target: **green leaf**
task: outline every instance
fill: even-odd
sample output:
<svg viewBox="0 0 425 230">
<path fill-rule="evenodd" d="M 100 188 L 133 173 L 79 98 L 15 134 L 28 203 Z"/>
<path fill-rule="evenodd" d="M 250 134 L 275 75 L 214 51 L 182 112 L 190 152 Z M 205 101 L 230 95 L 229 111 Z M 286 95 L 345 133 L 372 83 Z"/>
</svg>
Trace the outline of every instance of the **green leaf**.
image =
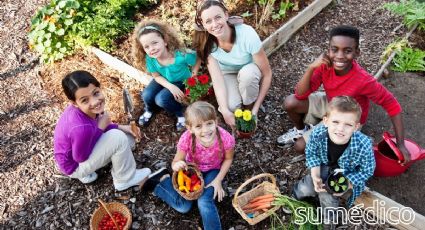
<svg viewBox="0 0 425 230">
<path fill-rule="evenodd" d="M 330 185 L 333 186 L 335 185 L 335 182 L 334 181 L 330 181 Z"/>
<path fill-rule="evenodd" d="M 60 49 L 62 45 L 61 42 L 57 42 L 55 46 L 55 47 L 59 49 L 59 47 Z"/>
<path fill-rule="evenodd" d="M 340 184 L 344 183 L 346 179 L 344 178 L 346 177 L 340 177 L 338 180 L 339 185 Z"/>
<path fill-rule="evenodd" d="M 57 35 L 62 36 L 65 34 L 65 30 L 62 28 L 57 31 L 56 32 Z"/>
<path fill-rule="evenodd" d="M 59 8 L 64 8 L 67 2 L 68 1 L 60 1 L 58 5 Z"/>
<path fill-rule="evenodd" d="M 338 185 L 335 185 L 334 190 L 335 192 L 339 192 L 340 188 Z"/>
<path fill-rule="evenodd" d="M 342 185 L 341 187 L 343 191 L 346 191 L 347 189 L 347 185 Z"/>
<path fill-rule="evenodd" d="M 49 23 L 48 31 L 51 32 L 55 32 L 56 28 L 55 24 L 53 23 Z"/>
<path fill-rule="evenodd" d="M 73 20 L 71 19 L 66 19 L 65 21 L 64 19 L 64 24 L 68 26 L 72 25 L 73 24 Z"/>
<path fill-rule="evenodd" d="M 45 35 L 44 33 L 44 38 L 49 39 L 50 39 L 52 34 L 50 33 L 46 33 Z"/>
<path fill-rule="evenodd" d="M 50 47 L 51 45 L 51 40 L 49 39 L 47 40 L 43 43 L 45 47 Z"/>
<path fill-rule="evenodd" d="M 61 47 L 59 50 L 59 52 L 64 53 L 67 51 L 66 47 Z"/>
</svg>

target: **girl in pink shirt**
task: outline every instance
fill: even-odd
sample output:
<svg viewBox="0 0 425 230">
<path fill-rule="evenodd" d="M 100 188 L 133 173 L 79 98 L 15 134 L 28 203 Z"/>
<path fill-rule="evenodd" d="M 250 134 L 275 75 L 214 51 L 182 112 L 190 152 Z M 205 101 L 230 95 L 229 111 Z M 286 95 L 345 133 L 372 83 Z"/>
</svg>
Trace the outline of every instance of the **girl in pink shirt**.
<svg viewBox="0 0 425 230">
<path fill-rule="evenodd" d="M 217 196 L 219 203 L 223 198 L 225 193 L 222 187 L 222 181 L 226 175 L 232 163 L 234 153 L 235 139 L 230 133 L 218 126 L 215 108 L 210 103 L 200 101 L 192 104 L 187 108 L 185 114 L 187 131 L 182 134 L 177 146 L 177 152 L 171 164 L 173 171 L 178 171 L 187 167 L 187 162 L 196 163 L 202 172 L 206 186 L 205 186 L 203 193 L 197 201 L 198 208 L 202 218 L 204 229 L 221 229 L 220 218 L 214 200 Z M 154 188 L 154 194 L 163 200 L 173 208 L 182 213 L 186 213 L 191 209 L 193 201 L 186 200 L 182 197 L 174 190 L 170 177 L 163 176 Z M 150 183 L 155 177 L 149 179 Z"/>
</svg>

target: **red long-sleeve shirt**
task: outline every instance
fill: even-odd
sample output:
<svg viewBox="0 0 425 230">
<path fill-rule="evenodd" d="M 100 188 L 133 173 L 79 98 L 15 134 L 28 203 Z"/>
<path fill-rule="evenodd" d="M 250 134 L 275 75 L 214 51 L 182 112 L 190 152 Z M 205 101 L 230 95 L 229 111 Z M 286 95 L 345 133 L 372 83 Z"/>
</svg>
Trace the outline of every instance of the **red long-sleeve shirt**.
<svg viewBox="0 0 425 230">
<path fill-rule="evenodd" d="M 399 114 L 402 110 L 400 105 L 394 96 L 372 76 L 365 70 L 353 59 L 352 68 L 345 76 L 337 76 L 334 71 L 333 67 L 328 67 L 324 64 L 318 68 L 316 68 L 310 80 L 310 89 L 302 95 L 298 94 L 298 84 L 295 89 L 295 95 L 298 100 L 306 100 L 310 94 L 315 91 L 323 84 L 327 99 L 329 102 L 333 97 L 345 95 L 353 97 L 360 105 L 362 109 L 362 114 L 360 120 L 361 125 L 365 123 L 369 112 L 369 100 L 371 100 L 384 108 L 389 116 L 392 117 Z"/>
</svg>

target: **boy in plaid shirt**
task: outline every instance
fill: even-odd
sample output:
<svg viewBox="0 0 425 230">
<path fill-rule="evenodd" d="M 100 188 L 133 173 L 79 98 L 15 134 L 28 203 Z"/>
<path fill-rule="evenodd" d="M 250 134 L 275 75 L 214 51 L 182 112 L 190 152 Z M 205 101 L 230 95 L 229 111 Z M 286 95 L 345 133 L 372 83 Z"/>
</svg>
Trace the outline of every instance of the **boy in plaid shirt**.
<svg viewBox="0 0 425 230">
<path fill-rule="evenodd" d="M 372 176 L 375 168 L 375 159 L 370 138 L 358 131 L 360 124 L 361 109 L 358 103 L 352 98 L 348 96 L 337 96 L 332 99 L 327 108 L 326 115 L 323 119 L 323 125 L 318 126 L 312 133 L 306 147 L 306 163 L 311 172 L 298 182 L 294 187 L 293 193 L 296 199 L 303 199 L 309 197 L 319 197 L 321 208 L 336 208 L 340 206 L 339 197 L 345 193 L 330 194 L 324 188 L 325 181 L 329 174 L 336 169 L 342 170 L 344 175 L 349 181 L 349 187 L 352 193 L 348 200 L 348 206 L 352 206 L 355 200 L 364 190 L 366 181 Z M 325 222 L 330 221 L 335 222 L 332 216 L 332 212 L 324 211 L 323 216 Z"/>
</svg>

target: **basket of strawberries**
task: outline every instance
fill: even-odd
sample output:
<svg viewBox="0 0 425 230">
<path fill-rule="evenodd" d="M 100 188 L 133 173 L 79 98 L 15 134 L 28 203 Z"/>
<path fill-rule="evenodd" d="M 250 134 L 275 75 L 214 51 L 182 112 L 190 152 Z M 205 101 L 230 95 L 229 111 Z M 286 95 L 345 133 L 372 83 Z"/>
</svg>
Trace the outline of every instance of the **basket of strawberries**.
<svg viewBox="0 0 425 230">
<path fill-rule="evenodd" d="M 131 212 L 127 207 L 127 206 L 121 203 L 117 202 L 104 203 L 103 201 L 99 199 L 100 207 L 96 209 L 92 216 L 90 220 L 90 230 L 126 230 L 130 229 L 132 221 L 132 217 Z"/>
<path fill-rule="evenodd" d="M 173 172 L 172 179 L 172 183 L 174 188 L 181 196 L 187 200 L 195 200 L 199 198 L 203 192 L 204 186 L 204 181 L 201 172 L 195 164 L 188 163 L 186 170 L 180 170 L 177 172 Z"/>
</svg>

